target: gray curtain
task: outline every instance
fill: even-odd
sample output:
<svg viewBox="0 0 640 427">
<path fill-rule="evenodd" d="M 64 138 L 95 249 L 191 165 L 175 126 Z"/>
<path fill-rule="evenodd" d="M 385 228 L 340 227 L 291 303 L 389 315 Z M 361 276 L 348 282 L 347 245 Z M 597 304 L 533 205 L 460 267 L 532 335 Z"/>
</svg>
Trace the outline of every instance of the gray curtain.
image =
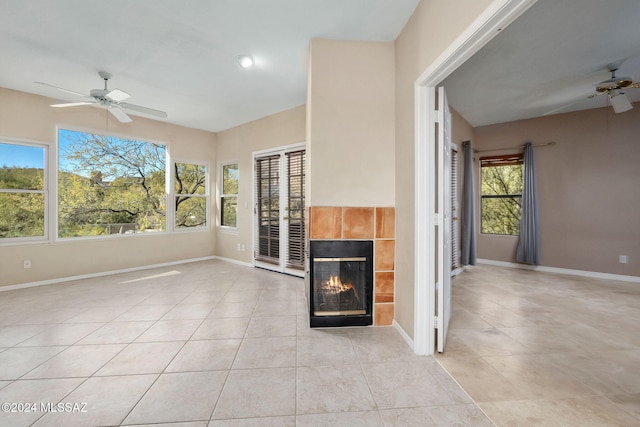
<svg viewBox="0 0 640 427">
<path fill-rule="evenodd" d="M 524 181 L 524 187 L 522 197 L 522 205 L 519 240 L 516 255 L 516 260 L 523 263 L 534 265 L 539 265 L 541 260 L 540 246 L 539 215 L 537 189 L 535 171 L 534 151 L 532 144 L 529 142 L 525 144 L 524 153 L 524 169 L 523 173 Z"/>
<path fill-rule="evenodd" d="M 461 253 L 460 262 L 464 265 L 476 265 L 476 244 L 475 221 L 474 194 L 474 170 L 473 151 L 470 140 L 463 143 L 463 179 L 461 211 L 461 230 L 462 234 L 461 243 Z"/>
</svg>

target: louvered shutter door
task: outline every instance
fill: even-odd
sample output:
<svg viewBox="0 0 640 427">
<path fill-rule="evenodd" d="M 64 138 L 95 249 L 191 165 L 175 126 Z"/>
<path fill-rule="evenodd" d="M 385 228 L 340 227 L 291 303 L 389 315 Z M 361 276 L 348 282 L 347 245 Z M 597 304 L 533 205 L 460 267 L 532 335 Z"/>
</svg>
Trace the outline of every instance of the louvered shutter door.
<svg viewBox="0 0 640 427">
<path fill-rule="evenodd" d="M 458 153 L 456 150 L 452 150 L 451 161 L 451 203 L 452 211 L 451 232 L 451 249 L 452 253 L 451 270 L 456 270 L 459 266 L 459 252 L 458 245 L 459 241 L 458 232 L 459 228 L 458 197 Z"/>
<path fill-rule="evenodd" d="M 255 159 L 256 177 L 256 212 L 257 216 L 256 227 L 256 238 L 255 259 L 270 263 L 279 264 L 280 238 L 279 239 L 280 221 L 280 176 L 279 155 L 273 155 Z"/>
<path fill-rule="evenodd" d="M 286 153 L 286 171 L 288 179 L 288 187 L 287 191 L 288 203 L 288 244 L 286 258 L 286 266 L 290 268 L 303 269 L 305 260 L 305 151 L 303 150 Z"/>
</svg>

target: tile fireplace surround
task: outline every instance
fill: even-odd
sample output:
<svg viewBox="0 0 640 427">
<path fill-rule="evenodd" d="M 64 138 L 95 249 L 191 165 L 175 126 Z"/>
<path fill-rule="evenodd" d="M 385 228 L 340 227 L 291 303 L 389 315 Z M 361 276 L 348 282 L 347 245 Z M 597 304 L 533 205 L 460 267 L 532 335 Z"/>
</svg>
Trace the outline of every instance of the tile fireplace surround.
<svg viewBox="0 0 640 427">
<path fill-rule="evenodd" d="M 395 245 L 395 207 L 355 207 L 311 206 L 308 213 L 308 222 L 309 226 L 308 235 L 310 240 L 370 240 L 374 242 L 374 326 L 390 326 L 394 317 Z"/>
</svg>

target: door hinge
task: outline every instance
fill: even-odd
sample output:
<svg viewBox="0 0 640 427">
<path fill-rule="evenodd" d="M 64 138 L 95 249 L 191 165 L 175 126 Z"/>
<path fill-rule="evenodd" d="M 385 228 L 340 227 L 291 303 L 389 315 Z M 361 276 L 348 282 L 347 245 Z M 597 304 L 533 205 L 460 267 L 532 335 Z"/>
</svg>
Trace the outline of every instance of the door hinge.
<svg viewBox="0 0 640 427">
<path fill-rule="evenodd" d="M 436 213 L 434 213 L 432 217 L 432 224 L 435 226 L 441 226 L 442 224 L 442 217 L 440 214 Z"/>
<path fill-rule="evenodd" d="M 434 318 L 434 329 L 438 329 L 438 318 L 436 315 Z"/>
</svg>

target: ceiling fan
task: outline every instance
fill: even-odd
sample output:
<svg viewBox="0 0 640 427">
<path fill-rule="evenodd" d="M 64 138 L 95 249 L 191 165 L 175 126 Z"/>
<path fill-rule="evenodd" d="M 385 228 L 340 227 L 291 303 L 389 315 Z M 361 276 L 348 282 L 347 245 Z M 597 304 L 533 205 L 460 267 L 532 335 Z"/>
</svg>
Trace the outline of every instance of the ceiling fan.
<svg viewBox="0 0 640 427">
<path fill-rule="evenodd" d="M 125 123 L 131 122 L 132 120 L 123 109 L 129 110 L 162 118 L 167 118 L 167 112 L 122 102 L 132 96 L 119 89 L 108 90 L 108 80 L 112 77 L 110 73 L 101 71 L 97 74 L 104 80 L 104 88 L 91 90 L 89 96 L 75 91 L 59 87 L 47 83 L 39 82 L 35 83 L 54 88 L 58 90 L 89 99 L 88 101 L 60 103 L 50 105 L 53 107 L 60 108 L 89 105 L 106 107 L 111 114 L 119 121 Z"/>
<path fill-rule="evenodd" d="M 625 90 L 637 88 L 640 88 L 640 82 L 634 83 L 632 77 L 616 77 L 615 74 L 622 62 L 622 61 L 607 65 L 607 69 L 611 74 L 611 78 L 602 81 L 598 83 L 594 84 L 596 93 L 586 97 L 590 99 L 606 94 L 615 113 L 621 113 L 629 110 L 633 108 L 625 93 Z M 551 115 L 564 110 L 586 99 L 582 97 L 569 103 L 553 109 L 542 114 L 544 116 Z"/>
<path fill-rule="evenodd" d="M 596 84 L 596 93 L 589 96 L 588 98 L 593 98 L 597 96 L 605 94 L 608 96 L 615 113 L 621 113 L 629 110 L 633 108 L 624 91 L 625 89 L 640 88 L 640 83 L 634 83 L 632 78 L 628 77 L 616 77 L 615 74 L 618 68 L 619 64 L 610 64 L 607 68 L 611 74 L 611 78 L 600 82 Z"/>
</svg>

